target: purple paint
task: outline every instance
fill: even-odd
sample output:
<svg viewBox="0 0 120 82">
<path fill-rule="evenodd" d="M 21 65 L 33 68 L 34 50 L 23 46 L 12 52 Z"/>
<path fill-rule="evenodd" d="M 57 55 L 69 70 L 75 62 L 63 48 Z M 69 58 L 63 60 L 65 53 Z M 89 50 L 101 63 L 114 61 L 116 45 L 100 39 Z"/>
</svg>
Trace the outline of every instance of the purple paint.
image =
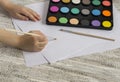
<svg viewBox="0 0 120 82">
<path fill-rule="evenodd" d="M 100 26 L 101 24 L 99 20 L 94 20 L 91 22 L 92 26 Z"/>
<path fill-rule="evenodd" d="M 51 6 L 50 9 L 51 12 L 58 12 L 59 8 L 56 6 Z"/>
</svg>

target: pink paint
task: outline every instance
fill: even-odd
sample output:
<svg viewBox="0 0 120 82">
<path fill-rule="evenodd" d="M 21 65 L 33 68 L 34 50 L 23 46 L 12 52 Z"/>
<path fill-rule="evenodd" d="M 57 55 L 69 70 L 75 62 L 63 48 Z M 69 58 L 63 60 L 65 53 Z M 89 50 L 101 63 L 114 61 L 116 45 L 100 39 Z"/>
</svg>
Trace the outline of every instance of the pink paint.
<svg viewBox="0 0 120 82">
<path fill-rule="evenodd" d="M 54 2 L 59 2 L 61 0 L 51 0 Z"/>
<path fill-rule="evenodd" d="M 51 12 L 58 12 L 59 10 L 60 9 L 56 6 L 51 6 L 50 9 Z"/>
</svg>

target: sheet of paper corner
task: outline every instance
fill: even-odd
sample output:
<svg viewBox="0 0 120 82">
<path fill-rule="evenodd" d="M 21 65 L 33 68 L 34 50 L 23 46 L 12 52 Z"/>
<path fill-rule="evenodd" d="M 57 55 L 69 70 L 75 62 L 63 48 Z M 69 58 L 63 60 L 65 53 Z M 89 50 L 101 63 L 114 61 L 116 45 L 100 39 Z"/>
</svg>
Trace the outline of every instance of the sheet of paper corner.
<svg viewBox="0 0 120 82">
<path fill-rule="evenodd" d="M 34 54 L 36 54 L 36 53 L 29 53 L 29 52 L 24 52 L 24 55 L 26 60 L 29 60 L 27 61 L 27 66 L 29 64 L 29 65 L 37 65 L 42 63 L 40 63 L 41 61 L 37 61 L 36 58 L 39 58 L 37 57 L 38 56 L 38 54 L 40 54 L 40 53 L 37 53 L 37 55 L 36 56 Z M 48 58 L 49 61 L 54 62 L 54 61 L 57 61 L 62 59 L 69 58 L 69 57 L 80 56 L 80 55 L 83 55 L 81 54 L 79 55 L 78 54 L 77 55 L 75 53 L 77 53 L 77 52 L 80 53 L 80 52 L 83 53 L 82 51 L 85 51 L 87 55 L 87 51 L 86 50 L 79 50 L 80 48 L 78 50 L 77 49 L 75 53 L 72 53 L 71 55 L 66 55 L 66 56 L 64 56 L 58 59 L 58 58 L 55 57 L 55 58 L 53 56 L 50 57 L 50 55 L 47 56 L 47 55 L 45 55 Z M 59 29 L 59 27 L 54 27 L 54 26 L 51 27 L 50 28 L 47 28 L 47 31 L 48 29 L 51 29 L 55 31 L 52 31 L 52 32 L 54 32 Z M 40 6 L 41 5 L 42 8 L 44 4 L 43 4 L 44 2 L 41 3 L 35 4 L 34 5 L 28 5 L 31 6 L 33 8 L 33 6 L 35 7 L 37 7 L 38 4 Z M 107 33 L 112 33 L 111 35 L 114 34 L 115 31 L 115 34 L 116 34 L 116 31 L 113 30 L 112 32 L 111 31 Z M 35 61 L 36 63 L 32 63 L 34 61 L 30 62 L 31 61 L 31 59 L 34 60 L 35 59 Z M 47 51 L 46 51 L 47 49 L 45 49 L 43 54 L 47 53 Z M 28 31 L 27 29 L 29 28 L 23 29 L 24 31 Z M 80 30 L 83 30 L 83 32 L 86 32 L 83 29 L 80 29 Z M 18 22 L 23 22 L 23 21 L 19 21 L 19 20 L 17 20 Z M 38 24 L 38 23 L 34 23 L 38 25 L 42 23 L 40 23 Z M 86 30 L 89 31 L 91 33 L 92 33 L 91 30 Z M 38 7 L 37 9 L 41 10 Z M 97 45 L 98 43 L 95 43 L 94 45 L 96 44 Z M 12 21 L 17 22 L 15 20 Z M 64 29 L 68 29 L 68 27 Z M 72 30 L 76 30 L 72 28 Z M 89 47 L 93 45 L 89 45 Z M 103 32 L 103 35 L 105 32 Z M 48 2 L 46 4 L 48 4 Z M 79 30 L 76 28 L 77 30 Z M 114 28 L 115 30 L 116 28 Z M 107 34 L 109 36 L 109 34 Z M 35 57 L 33 58 L 33 56 Z M 59 57 L 58 55 L 57 57 Z M 42 25 L 39 25 L 42 26 Z M 50 30 L 51 33 L 51 30 Z M 51 47 L 52 47 L 52 44 Z M 37 59 L 40 60 L 40 59 Z M 28 23 L 30 23 L 28 22 Z M 91 53 L 89 52 L 89 53 Z M 32 54 L 30 55 L 30 54 Z M 46 27 L 46 26 L 45 26 Z M 61 27 L 60 27 L 61 28 Z M 38 28 L 37 28 L 38 29 Z M 96 31 L 96 30 L 95 31 Z M 112 32 L 113 32 L 113 33 Z M 119 32 L 118 32 L 119 33 Z M 89 39 L 90 39 L 90 38 Z M 111 43 L 111 42 L 110 43 Z M 87 48 L 86 48 L 87 49 Z M 89 50 L 88 50 L 89 51 Z M 65 55 L 65 54 L 64 55 Z M 32 59 L 33 58 L 33 59 Z M 55 58 L 56 58 L 56 59 Z M 54 59 L 55 59 L 55 60 Z"/>
</svg>

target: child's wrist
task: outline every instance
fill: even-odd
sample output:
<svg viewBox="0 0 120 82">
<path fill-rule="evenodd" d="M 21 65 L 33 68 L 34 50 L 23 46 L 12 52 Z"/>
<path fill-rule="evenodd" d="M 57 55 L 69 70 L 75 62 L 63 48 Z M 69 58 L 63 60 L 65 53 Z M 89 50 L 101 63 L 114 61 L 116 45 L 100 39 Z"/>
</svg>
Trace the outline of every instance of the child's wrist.
<svg viewBox="0 0 120 82">
<path fill-rule="evenodd" d="M 0 6 L 6 10 L 9 8 L 10 8 L 10 7 L 12 3 L 8 0 L 0 0 Z"/>
<path fill-rule="evenodd" d="M 20 49 L 21 47 L 20 48 L 21 44 L 20 40 L 22 35 L 17 35 L 17 36 L 15 43 L 14 47 L 15 45 L 15 47 Z"/>
</svg>

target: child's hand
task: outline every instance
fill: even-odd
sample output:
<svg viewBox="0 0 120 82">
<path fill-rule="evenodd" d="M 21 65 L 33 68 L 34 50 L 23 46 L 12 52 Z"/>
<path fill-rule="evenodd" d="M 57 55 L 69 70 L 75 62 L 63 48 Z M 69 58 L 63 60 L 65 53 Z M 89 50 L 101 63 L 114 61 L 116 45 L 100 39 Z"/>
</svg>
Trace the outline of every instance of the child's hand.
<svg viewBox="0 0 120 82">
<path fill-rule="evenodd" d="M 12 17 L 23 20 L 29 20 L 36 21 L 40 20 L 40 16 L 34 11 L 33 10 L 26 7 L 20 5 L 14 4 L 8 1 L 4 1 L 0 3 L 2 4 L 1 5 Z"/>
<path fill-rule="evenodd" d="M 48 41 L 45 35 L 43 34 L 39 31 L 32 31 L 29 33 L 34 33 L 40 35 L 40 38 L 39 36 L 25 35 L 27 34 L 20 36 L 19 41 L 18 48 L 19 48 L 26 51 L 41 51 L 45 46 L 48 42 Z"/>
</svg>

